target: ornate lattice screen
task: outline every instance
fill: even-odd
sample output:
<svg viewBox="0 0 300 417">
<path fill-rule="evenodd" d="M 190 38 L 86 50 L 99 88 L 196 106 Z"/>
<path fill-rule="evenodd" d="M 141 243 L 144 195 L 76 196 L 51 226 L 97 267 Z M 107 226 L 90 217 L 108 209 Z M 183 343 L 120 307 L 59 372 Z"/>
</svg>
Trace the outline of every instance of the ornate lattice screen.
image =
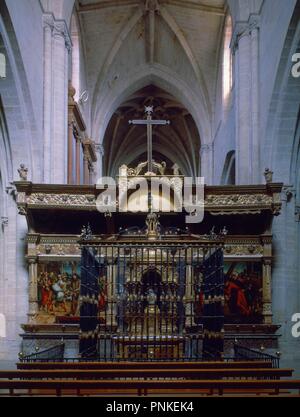
<svg viewBox="0 0 300 417">
<path fill-rule="evenodd" d="M 224 296 L 223 273 L 223 254 L 220 245 L 213 242 L 197 243 L 142 242 L 110 243 L 104 241 L 95 243 L 84 242 L 82 247 L 81 286 L 81 318 L 80 322 L 81 332 L 80 351 L 84 354 L 97 351 L 98 358 L 102 360 L 200 360 L 204 357 L 210 359 L 219 358 L 223 353 L 223 314 Z"/>
</svg>

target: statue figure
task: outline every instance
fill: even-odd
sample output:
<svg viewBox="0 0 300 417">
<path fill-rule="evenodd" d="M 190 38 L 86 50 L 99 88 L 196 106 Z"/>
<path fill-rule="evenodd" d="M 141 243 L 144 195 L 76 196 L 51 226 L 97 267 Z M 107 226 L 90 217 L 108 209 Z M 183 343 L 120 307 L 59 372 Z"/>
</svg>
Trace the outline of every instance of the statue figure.
<svg viewBox="0 0 300 417">
<path fill-rule="evenodd" d="M 144 311 L 143 332 L 144 335 L 151 336 L 158 336 L 160 333 L 160 328 L 159 324 L 160 320 L 160 313 L 159 308 L 156 303 L 157 301 L 157 296 L 152 288 L 150 288 L 146 297 L 148 304 Z"/>
<path fill-rule="evenodd" d="M 21 180 L 26 181 L 27 181 L 28 168 L 26 168 L 24 164 L 20 164 L 20 168 L 18 170 L 19 175 Z"/>
<path fill-rule="evenodd" d="M 156 304 L 157 298 L 157 297 L 153 289 L 151 287 L 148 292 L 147 299 L 149 306 L 154 306 Z"/>
<path fill-rule="evenodd" d="M 164 175 L 166 167 L 166 163 L 167 162 L 163 161 L 160 163 L 155 162 L 155 160 L 152 160 L 152 166 L 156 169 L 157 169 L 160 174 L 160 175 Z"/>
<path fill-rule="evenodd" d="M 147 216 L 146 221 L 148 238 L 151 239 L 151 238 L 154 239 L 158 236 L 159 232 L 159 224 L 158 217 L 156 213 L 149 213 Z"/>
<path fill-rule="evenodd" d="M 135 169 L 135 175 L 139 175 L 143 168 L 147 166 L 148 162 L 146 161 L 144 162 L 139 163 L 137 167 Z"/>
<path fill-rule="evenodd" d="M 173 171 L 173 175 L 178 176 L 176 175 L 180 175 L 179 167 L 177 163 L 175 163 L 172 167 Z"/>
<path fill-rule="evenodd" d="M 125 178 L 127 175 L 128 169 L 126 165 L 124 163 L 119 169 L 119 176 L 122 177 L 124 176 Z"/>
<path fill-rule="evenodd" d="M 273 172 L 268 168 L 266 168 L 264 174 L 265 179 L 267 184 L 270 183 L 272 183 L 273 177 Z"/>
<path fill-rule="evenodd" d="M 136 174 L 136 172 L 134 168 L 128 168 L 127 171 L 127 175 L 130 176 L 135 176 Z"/>
</svg>

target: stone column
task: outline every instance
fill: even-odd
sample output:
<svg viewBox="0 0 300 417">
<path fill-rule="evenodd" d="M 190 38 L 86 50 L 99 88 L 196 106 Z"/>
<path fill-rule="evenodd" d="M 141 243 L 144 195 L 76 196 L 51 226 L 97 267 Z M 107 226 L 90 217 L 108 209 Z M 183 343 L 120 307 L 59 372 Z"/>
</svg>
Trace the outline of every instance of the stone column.
<svg viewBox="0 0 300 417">
<path fill-rule="evenodd" d="M 77 136 L 76 141 L 76 175 L 76 181 L 75 181 L 78 186 L 80 183 L 80 174 L 81 176 L 80 167 L 80 150 L 81 142 L 79 138 Z"/>
<path fill-rule="evenodd" d="M 95 144 L 95 149 L 97 154 L 97 164 L 94 168 L 94 173 L 95 179 L 97 182 L 97 179 L 102 176 L 103 176 L 103 162 L 104 152 L 104 148 L 102 144 Z"/>
<path fill-rule="evenodd" d="M 258 60 L 259 56 L 258 49 L 259 42 L 258 17 L 252 14 L 247 22 L 237 22 L 233 36 L 233 52 L 235 55 L 235 70 L 236 78 L 235 93 L 236 101 L 235 105 L 236 109 L 236 180 L 237 184 L 249 184 L 255 182 L 260 182 L 259 145 L 259 111 L 258 107 L 259 101 L 259 81 Z"/>
<path fill-rule="evenodd" d="M 74 183 L 73 172 L 73 142 L 74 140 L 73 135 L 73 131 L 74 125 L 72 121 L 68 123 L 68 184 L 72 184 Z"/>
<path fill-rule="evenodd" d="M 50 174 L 51 170 L 51 148 L 52 126 L 52 39 L 53 25 L 51 24 L 52 20 L 47 14 L 44 17 L 44 108 L 43 117 L 44 121 L 43 125 L 44 155 L 44 182 L 49 184 L 51 176 Z"/>
<path fill-rule="evenodd" d="M 213 184 L 213 174 L 214 170 L 213 163 L 213 144 L 205 144 L 201 145 L 200 153 L 201 167 L 201 176 L 204 177 L 204 184 L 209 185 Z"/>
<path fill-rule="evenodd" d="M 89 158 L 86 149 L 84 149 L 83 161 L 84 171 L 84 184 L 89 184 Z"/>
<path fill-rule="evenodd" d="M 6 304 L 5 281 L 6 276 L 5 271 L 6 248 L 5 243 L 7 235 L 6 230 L 8 226 L 8 217 L 2 216 L 0 220 L 0 224 L 1 228 L 0 233 L 0 314 L 4 316 L 5 324 L 5 335 L 6 333 Z M 1 342 L 4 342 L 4 335 L 2 341 L 0 337 L 0 358 L 2 358 L 3 351 Z M 2 194 L 0 198 L 3 198 Z M 0 328 L 0 336 L 1 334 L 1 330 Z"/>
<path fill-rule="evenodd" d="M 20 299 L 20 291 L 18 287 L 18 280 L 20 276 L 17 272 L 17 249 L 21 241 L 22 235 L 18 233 L 17 227 L 18 215 L 16 209 L 13 193 L 9 193 L 8 197 L 1 195 L 4 201 L 6 208 L 4 213 L 7 217 L 3 217 L 1 225 L 2 229 L 0 238 L 2 239 L 2 261 L 0 282 L 1 280 L 0 313 L 5 315 L 6 331 L 6 337 L 0 340 L 0 360 L 13 360 L 18 351 L 18 338 L 19 328 L 17 323 L 19 314 L 22 313 L 22 305 L 18 306 Z M 22 288 L 23 294 L 26 289 Z"/>
<path fill-rule="evenodd" d="M 68 54 L 71 50 L 71 40 L 66 22 L 62 20 L 56 20 L 52 14 L 44 14 L 43 18 L 44 24 L 44 124 L 44 158 L 45 168 L 44 181 L 52 183 L 65 183 L 67 170 L 67 157 L 66 153 L 67 145 L 67 133 L 68 113 L 67 109 L 68 87 Z"/>
<path fill-rule="evenodd" d="M 273 323 L 272 322 L 272 300 L 271 279 L 271 259 L 264 259 L 263 262 L 263 278 L 262 276 L 263 282 L 263 317 L 264 323 L 269 324 Z"/>
<path fill-rule="evenodd" d="M 33 258 L 28 258 L 29 270 L 29 284 L 28 288 L 29 296 L 29 311 L 28 315 L 29 323 L 35 323 L 36 316 L 38 312 L 38 290 L 37 285 L 38 287 L 37 264 L 37 260 L 34 256 Z"/>
<path fill-rule="evenodd" d="M 89 167 L 89 184 L 94 184 L 95 180 L 94 182 L 94 165 L 92 162 Z"/>
<path fill-rule="evenodd" d="M 252 127 L 251 134 L 252 172 L 252 183 L 261 183 L 262 175 L 262 171 L 260 161 L 260 121 L 259 117 L 260 111 L 259 106 L 260 102 L 259 97 L 259 31 L 258 22 L 255 17 L 251 19 L 250 26 L 251 48 L 251 105 Z"/>
</svg>

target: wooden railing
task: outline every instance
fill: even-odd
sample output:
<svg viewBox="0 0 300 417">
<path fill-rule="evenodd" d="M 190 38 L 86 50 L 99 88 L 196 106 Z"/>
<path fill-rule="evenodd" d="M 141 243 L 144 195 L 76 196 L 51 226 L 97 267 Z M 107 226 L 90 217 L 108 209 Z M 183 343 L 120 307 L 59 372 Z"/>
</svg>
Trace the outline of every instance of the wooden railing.
<svg viewBox="0 0 300 417">
<path fill-rule="evenodd" d="M 68 379 L 40 380 L 0 380 L 0 390 L 5 390 L 7 395 L 53 395 L 60 396 L 65 394 L 74 396 L 79 395 L 103 395 L 107 396 L 107 389 L 111 394 L 115 394 L 140 395 L 171 393 L 173 394 L 186 394 L 190 395 L 191 392 L 206 395 L 216 395 L 232 394 L 235 396 L 248 394 L 261 395 L 291 395 L 291 392 L 286 390 L 296 390 L 300 395 L 300 380 L 260 380 L 254 379 L 242 380 L 238 379 L 224 380 L 220 379 L 216 380 L 181 380 L 177 379 L 161 380 L 158 378 L 154 380 L 140 380 L 136 379 L 128 380 L 124 379 L 102 380 L 72 380 Z M 22 390 L 22 392 L 16 392 L 16 390 Z"/>
</svg>

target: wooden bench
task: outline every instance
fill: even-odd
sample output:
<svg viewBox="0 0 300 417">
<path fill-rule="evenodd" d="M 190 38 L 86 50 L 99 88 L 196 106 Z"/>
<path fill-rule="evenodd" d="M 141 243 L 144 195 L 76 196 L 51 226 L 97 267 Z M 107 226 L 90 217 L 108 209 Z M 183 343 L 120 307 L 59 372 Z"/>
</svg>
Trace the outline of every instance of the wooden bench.
<svg viewBox="0 0 300 417">
<path fill-rule="evenodd" d="M 70 362 L 17 362 L 17 369 L 85 369 L 148 369 L 218 369 L 251 368 L 272 368 L 272 363 L 267 361 L 245 361 L 223 362 L 202 362 L 198 361 L 192 362 L 178 362 L 174 361 L 166 362 L 161 361 L 145 362 Z"/>
<path fill-rule="evenodd" d="M 291 377 L 293 373 L 293 369 L 252 368 L 238 369 L 240 368 L 202 369 L 163 369 L 92 369 L 88 370 L 84 369 L 64 369 L 40 370 L 42 369 L 0 371 L 0 379 L 22 379 L 65 379 L 69 378 L 76 379 L 102 379 L 125 378 L 140 378 L 145 379 L 156 378 L 174 378 L 197 379 L 211 379 L 234 378 L 278 379 L 284 377 Z"/>
<path fill-rule="evenodd" d="M 170 391 L 177 394 L 200 390 L 202 394 L 204 389 L 206 394 L 211 395 L 216 394 L 220 396 L 227 392 L 239 395 L 255 391 L 258 394 L 269 389 L 269 394 L 275 395 L 279 395 L 281 390 L 297 390 L 300 394 L 300 380 L 206 380 L 137 380 L 68 380 L 59 379 L 55 380 L 0 380 L 0 390 L 8 391 L 8 395 L 16 395 L 15 390 L 27 390 L 21 394 L 28 395 L 32 394 L 32 390 L 36 390 L 41 394 L 47 391 L 47 395 L 53 395 L 60 396 L 64 394 L 71 395 L 65 390 L 71 390 L 73 395 L 83 395 L 82 390 L 88 390 L 87 395 L 91 395 L 91 390 L 97 390 L 96 395 L 107 395 L 107 389 L 112 396 L 119 390 L 126 392 L 130 391 L 139 396 L 151 393 L 162 394 Z M 106 390 L 105 394 L 100 391 Z"/>
</svg>

